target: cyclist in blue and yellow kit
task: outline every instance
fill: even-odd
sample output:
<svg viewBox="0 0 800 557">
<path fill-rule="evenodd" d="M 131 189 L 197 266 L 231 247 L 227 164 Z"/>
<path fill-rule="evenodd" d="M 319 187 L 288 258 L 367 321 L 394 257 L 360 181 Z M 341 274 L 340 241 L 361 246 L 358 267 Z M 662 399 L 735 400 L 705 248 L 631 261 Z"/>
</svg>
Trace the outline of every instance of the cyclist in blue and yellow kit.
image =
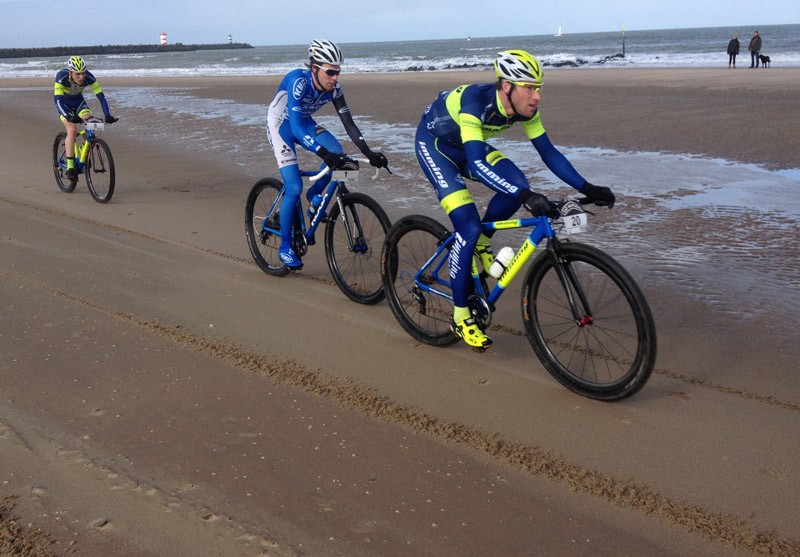
<svg viewBox="0 0 800 557">
<path fill-rule="evenodd" d="M 319 156 L 330 169 L 341 168 L 347 161 L 340 143 L 332 134 L 313 120 L 311 115 L 328 102 L 332 102 L 350 138 L 375 168 L 388 167 L 388 161 L 382 153 L 371 151 L 354 121 L 345 100 L 338 78 L 343 60 L 341 50 L 331 41 L 321 39 L 312 41 L 309 46 L 307 67 L 291 71 L 283 78 L 276 94 L 269 107 L 267 126 L 268 139 L 273 149 L 285 187 L 285 191 L 280 210 L 282 242 L 279 248 L 279 257 L 286 266 L 293 270 L 299 270 L 304 265 L 291 246 L 291 233 L 296 213 L 294 209 L 299 200 L 303 185 L 297 159 L 296 144 Z M 330 180 L 329 174 L 314 184 L 305 195 L 310 200 L 326 187 Z"/>
<path fill-rule="evenodd" d="M 67 62 L 67 67 L 57 72 L 55 79 L 54 92 L 54 102 L 66 130 L 65 150 L 67 154 L 67 178 L 72 181 L 76 181 L 78 176 L 74 158 L 75 146 L 77 131 L 76 124 L 82 123 L 87 119 L 92 117 L 92 113 L 85 101 L 82 91 L 86 86 L 90 86 L 101 105 L 106 123 L 115 123 L 118 119 L 112 116 L 105 96 L 95 76 L 87 70 L 85 62 L 80 56 L 72 56 Z"/>
<path fill-rule="evenodd" d="M 576 189 L 599 205 L 613 206 L 615 197 L 609 188 L 592 185 L 584 179 L 549 139 L 542 124 L 538 106 L 541 99 L 542 71 L 540 64 L 533 56 L 523 50 L 508 50 L 500 53 L 494 62 L 496 83 L 462 85 L 451 91 L 445 91 L 426 109 L 416 132 L 415 143 L 417 158 L 425 174 L 436 190 L 439 201 L 451 220 L 457 235 L 449 264 L 455 309 L 452 324 L 453 331 L 473 348 L 484 349 L 492 345 L 492 341 L 478 326 L 467 305 L 472 258 L 476 249 L 484 266 L 487 270 L 493 260 L 489 235 L 482 233 L 480 226 L 481 218 L 463 178 L 480 182 L 498 193 L 489 202 L 483 221 L 507 220 L 522 206 L 536 216 L 558 216 L 552 204 L 544 195 L 533 192 L 523 172 L 501 152 L 486 142 L 518 122 L 548 168 L 559 178 Z"/>
</svg>

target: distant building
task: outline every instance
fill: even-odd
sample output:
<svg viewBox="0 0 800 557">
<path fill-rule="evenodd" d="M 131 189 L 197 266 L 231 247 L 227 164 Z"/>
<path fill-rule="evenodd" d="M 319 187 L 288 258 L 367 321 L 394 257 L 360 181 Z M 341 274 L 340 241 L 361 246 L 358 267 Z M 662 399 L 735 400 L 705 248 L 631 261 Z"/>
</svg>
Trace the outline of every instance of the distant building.
<svg viewBox="0 0 800 557">
<path fill-rule="evenodd" d="M 160 34 L 160 44 L 161 46 L 165 46 L 168 44 L 167 39 L 167 33 L 162 31 Z"/>
<path fill-rule="evenodd" d="M 227 38 L 228 45 L 229 44 L 233 44 L 233 38 L 231 34 L 229 34 Z"/>
</svg>

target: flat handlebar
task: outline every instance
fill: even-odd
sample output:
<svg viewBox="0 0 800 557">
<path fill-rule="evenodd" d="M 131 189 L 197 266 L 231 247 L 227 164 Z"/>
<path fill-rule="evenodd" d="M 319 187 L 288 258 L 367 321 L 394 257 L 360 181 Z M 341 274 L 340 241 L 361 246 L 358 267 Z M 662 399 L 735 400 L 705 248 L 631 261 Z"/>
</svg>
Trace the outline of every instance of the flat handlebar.
<svg viewBox="0 0 800 557">
<path fill-rule="evenodd" d="M 326 166 L 314 175 L 309 177 L 309 181 L 313 183 L 320 179 L 331 171 L 330 167 Z M 352 158 L 361 164 L 369 164 L 369 160 L 361 158 Z M 379 174 L 381 168 L 377 167 L 375 173 L 372 177 L 373 180 L 377 178 Z"/>
</svg>

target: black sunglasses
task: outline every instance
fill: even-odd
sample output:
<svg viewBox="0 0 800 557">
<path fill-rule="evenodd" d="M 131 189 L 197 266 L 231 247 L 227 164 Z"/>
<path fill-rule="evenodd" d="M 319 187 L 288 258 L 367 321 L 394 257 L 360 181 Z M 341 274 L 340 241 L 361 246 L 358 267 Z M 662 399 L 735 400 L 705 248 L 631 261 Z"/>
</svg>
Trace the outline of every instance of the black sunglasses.
<svg viewBox="0 0 800 557">
<path fill-rule="evenodd" d="M 317 68 L 321 70 L 327 75 L 333 77 L 333 76 L 337 76 L 341 73 L 340 69 L 327 68 L 317 65 Z"/>
</svg>

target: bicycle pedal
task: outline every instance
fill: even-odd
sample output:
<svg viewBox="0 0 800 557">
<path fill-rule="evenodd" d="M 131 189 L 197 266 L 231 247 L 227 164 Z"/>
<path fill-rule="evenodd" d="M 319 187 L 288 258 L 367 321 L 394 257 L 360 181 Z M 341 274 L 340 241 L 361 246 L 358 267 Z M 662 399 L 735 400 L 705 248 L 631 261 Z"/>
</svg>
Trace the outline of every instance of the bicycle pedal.
<svg viewBox="0 0 800 557">
<path fill-rule="evenodd" d="M 473 351 L 477 352 L 478 353 L 482 353 L 488 351 L 491 347 L 491 345 L 483 347 L 471 347 Z"/>
</svg>

